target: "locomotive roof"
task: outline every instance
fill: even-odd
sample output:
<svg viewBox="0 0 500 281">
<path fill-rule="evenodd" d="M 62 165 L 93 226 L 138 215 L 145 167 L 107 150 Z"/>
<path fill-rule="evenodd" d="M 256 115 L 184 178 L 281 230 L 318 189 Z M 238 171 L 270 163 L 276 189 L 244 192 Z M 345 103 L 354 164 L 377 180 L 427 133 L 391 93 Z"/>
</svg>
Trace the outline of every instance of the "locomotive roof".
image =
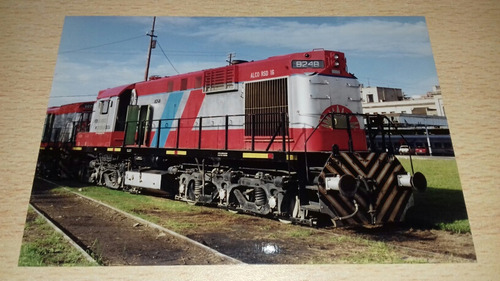
<svg viewBox="0 0 500 281">
<path fill-rule="evenodd" d="M 207 85 L 214 85 L 222 81 L 234 83 L 246 81 L 250 81 L 296 74 L 311 73 L 356 78 L 353 74 L 348 73 L 344 53 L 335 51 L 331 51 L 320 49 L 316 49 L 311 51 L 270 57 L 266 59 L 257 61 L 243 62 L 220 67 L 159 78 L 152 80 L 137 82 L 132 84 L 124 85 L 100 91 L 97 98 L 104 99 L 121 95 L 124 91 L 136 88 L 137 96 L 196 88 L 200 88 Z M 182 87 L 181 83 L 189 83 L 189 85 L 184 84 Z M 174 83 L 172 81 L 183 81 Z"/>
<path fill-rule="evenodd" d="M 57 114 L 55 115 L 63 114 L 80 112 L 84 112 L 86 111 L 91 112 L 94 101 L 90 102 L 80 102 L 69 104 L 58 106 L 49 107 L 47 110 L 47 114 Z"/>
<path fill-rule="evenodd" d="M 134 88 L 135 83 L 131 83 L 133 84 L 129 84 L 103 90 L 99 91 L 98 97 L 96 98 L 101 99 L 120 95 L 123 91 Z"/>
</svg>

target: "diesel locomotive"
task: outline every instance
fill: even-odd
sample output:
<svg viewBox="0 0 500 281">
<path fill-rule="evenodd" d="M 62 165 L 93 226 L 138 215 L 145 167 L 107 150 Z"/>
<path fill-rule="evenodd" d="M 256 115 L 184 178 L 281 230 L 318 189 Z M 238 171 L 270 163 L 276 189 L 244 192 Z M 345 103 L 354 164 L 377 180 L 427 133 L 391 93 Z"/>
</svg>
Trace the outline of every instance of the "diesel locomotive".
<svg viewBox="0 0 500 281">
<path fill-rule="evenodd" d="M 232 211 L 270 217 L 298 224 L 315 225 L 320 218 L 327 218 L 337 226 L 346 225 L 377 224 L 401 221 L 412 204 L 413 192 L 426 190 L 426 178 L 420 172 L 406 171 L 385 143 L 391 144 L 391 121 L 383 116 L 362 114 L 360 85 L 355 76 L 348 72 L 345 55 L 341 52 L 316 49 L 311 51 L 271 57 L 258 61 L 234 61 L 226 66 L 167 77 L 153 77 L 149 80 L 120 86 L 100 91 L 95 101 L 48 108 L 37 171 L 40 175 L 75 178 L 96 184 L 137 193 L 153 193 L 194 204 L 212 205 Z"/>
</svg>

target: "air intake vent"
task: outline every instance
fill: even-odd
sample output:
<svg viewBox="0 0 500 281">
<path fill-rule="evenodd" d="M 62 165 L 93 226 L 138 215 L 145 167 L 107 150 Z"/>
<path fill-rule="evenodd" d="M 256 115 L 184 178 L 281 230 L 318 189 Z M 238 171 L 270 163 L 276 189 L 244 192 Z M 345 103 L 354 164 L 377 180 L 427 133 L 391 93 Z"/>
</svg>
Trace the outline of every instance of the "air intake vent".
<svg viewBox="0 0 500 281">
<path fill-rule="evenodd" d="M 245 135 L 250 136 L 252 135 L 252 130 L 254 130 L 254 136 L 273 136 L 279 128 L 281 119 L 281 113 L 288 113 L 287 84 L 287 78 L 282 78 L 280 79 L 270 80 L 248 83 L 245 84 Z"/>
<path fill-rule="evenodd" d="M 204 84 L 203 91 L 206 93 L 213 93 L 229 91 L 238 90 L 237 78 L 236 80 L 237 66 L 233 65 L 229 66 L 205 71 L 204 76 Z"/>
</svg>

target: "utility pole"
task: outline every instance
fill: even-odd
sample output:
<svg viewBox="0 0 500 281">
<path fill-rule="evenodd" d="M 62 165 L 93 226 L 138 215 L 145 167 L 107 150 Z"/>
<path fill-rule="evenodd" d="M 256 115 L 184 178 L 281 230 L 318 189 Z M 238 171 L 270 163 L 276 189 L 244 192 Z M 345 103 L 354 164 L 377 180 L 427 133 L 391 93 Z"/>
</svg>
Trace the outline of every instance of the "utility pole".
<svg viewBox="0 0 500 281">
<path fill-rule="evenodd" d="M 234 53 L 229 53 L 228 56 L 228 60 L 226 60 L 229 64 L 230 65 L 232 64 L 233 58 L 237 55 Z"/>
<path fill-rule="evenodd" d="M 424 120 L 425 120 L 425 128 L 427 143 L 429 154 L 431 157 L 432 155 L 432 148 L 429 135 L 428 126 L 428 116 L 426 116 Z"/>
<path fill-rule="evenodd" d="M 156 16 L 153 19 L 153 21 L 151 33 L 145 34 L 148 36 L 150 36 L 150 42 L 148 50 L 147 63 L 145 72 L 145 76 L 144 80 L 146 81 L 148 80 L 149 70 L 150 65 L 151 53 L 152 49 L 154 49 L 156 45 L 156 41 L 154 38 L 158 37 L 155 34 L 154 36 L 154 31 Z"/>
</svg>

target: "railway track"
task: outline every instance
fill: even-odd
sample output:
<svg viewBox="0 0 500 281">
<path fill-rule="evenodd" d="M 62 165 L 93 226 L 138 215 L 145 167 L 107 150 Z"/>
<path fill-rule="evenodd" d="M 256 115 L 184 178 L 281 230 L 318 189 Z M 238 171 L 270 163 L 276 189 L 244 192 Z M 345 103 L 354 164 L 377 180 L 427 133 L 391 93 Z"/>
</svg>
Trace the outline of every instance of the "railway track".
<svg viewBox="0 0 500 281">
<path fill-rule="evenodd" d="M 182 235 L 170 231 L 162 227 L 123 212 L 112 207 L 68 189 L 72 196 L 48 194 L 42 190 L 33 194 L 31 202 L 35 205 L 43 203 L 45 209 L 60 210 L 59 214 L 55 213 L 56 221 L 68 219 L 70 213 L 79 213 L 78 217 L 70 219 L 86 231 L 78 235 L 73 229 L 67 229 L 74 236 L 82 240 L 92 251 L 94 256 L 100 257 L 106 265 L 125 264 L 227 264 L 244 263 L 292 264 L 309 263 L 314 260 L 326 260 L 329 264 L 338 260 L 342 261 L 342 257 L 352 255 L 353 249 L 364 248 L 366 243 L 352 242 L 357 238 L 385 243 L 403 259 L 432 262 L 475 262 L 472 242 L 465 247 L 472 247 L 466 254 L 455 252 L 459 245 L 450 248 L 449 243 L 458 237 L 448 237 L 445 233 L 439 232 L 386 227 L 367 229 L 342 228 L 338 229 L 309 229 L 298 226 L 285 226 L 276 221 L 249 216 L 239 215 L 223 229 L 205 229 L 195 228 L 189 233 Z M 317 237 L 325 237 L 327 241 L 336 238 L 340 241 L 344 238 L 354 238 L 349 242 L 333 243 L 329 242 L 319 246 L 316 239 L 289 238 L 289 232 L 303 233 Z M 161 248 L 171 244 L 179 245 L 174 238 L 189 241 L 188 246 L 173 249 Z M 100 230 L 94 226 L 94 217 L 103 217 L 105 228 Z M 151 209 L 152 214 L 157 215 L 163 220 L 173 218 L 173 214 L 161 214 Z M 85 202 L 90 208 L 76 207 L 78 202 Z M 108 233 L 114 228 L 114 232 L 124 232 L 119 237 Z M 159 246 L 157 241 L 168 237 L 170 240 Z M 201 221 L 213 220 L 213 214 L 208 214 L 207 218 Z M 118 256 L 114 261 L 106 256 L 107 254 Z M 128 246 L 130 243 L 142 245 L 142 248 Z M 213 256 L 210 260 L 197 259 L 201 257 Z M 101 233 L 103 237 L 95 238 L 96 233 Z M 190 254 L 191 249 L 200 249 Z M 211 255 L 203 254 L 206 249 Z M 58 183 L 50 183 L 56 187 Z M 213 212 L 223 212 L 221 209 Z M 224 219 L 220 215 L 217 219 Z"/>
<path fill-rule="evenodd" d="M 241 261 L 223 254 L 207 246 L 175 232 L 127 213 L 88 197 L 73 192 L 69 194 L 51 194 L 43 192 L 32 194 L 31 204 L 35 210 L 48 220 L 57 231 L 63 233 L 72 244 L 89 258 L 96 257 L 97 262 L 103 265 L 193 265 L 216 264 L 241 264 Z M 58 185 L 52 182 L 47 182 L 53 185 Z"/>
<path fill-rule="evenodd" d="M 58 233 L 62 235 L 64 239 L 70 243 L 85 259 L 91 263 L 98 264 L 100 263 L 93 258 L 90 250 L 77 239 L 74 238 L 74 236 L 58 226 L 54 220 L 47 216 L 40 210 L 32 204 L 30 202 L 29 206 L 36 212 L 38 216 L 42 218 Z"/>
</svg>

